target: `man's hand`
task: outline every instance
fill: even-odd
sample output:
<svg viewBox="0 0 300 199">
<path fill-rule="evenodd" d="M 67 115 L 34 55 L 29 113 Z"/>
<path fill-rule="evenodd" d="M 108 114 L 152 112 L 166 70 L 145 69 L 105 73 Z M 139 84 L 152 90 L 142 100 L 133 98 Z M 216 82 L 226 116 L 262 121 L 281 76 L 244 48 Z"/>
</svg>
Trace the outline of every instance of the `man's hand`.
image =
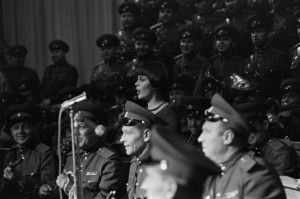
<svg viewBox="0 0 300 199">
<path fill-rule="evenodd" d="M 53 190 L 51 186 L 47 184 L 43 184 L 39 189 L 39 194 L 41 197 L 49 195 L 52 191 Z"/>
<path fill-rule="evenodd" d="M 59 175 L 56 180 L 56 184 L 61 188 L 63 189 L 68 181 L 68 177 L 63 173 Z"/>
<path fill-rule="evenodd" d="M 10 167 L 6 167 L 4 170 L 4 178 L 11 181 L 12 179 L 13 181 L 14 175 L 14 174 L 11 168 Z"/>
</svg>

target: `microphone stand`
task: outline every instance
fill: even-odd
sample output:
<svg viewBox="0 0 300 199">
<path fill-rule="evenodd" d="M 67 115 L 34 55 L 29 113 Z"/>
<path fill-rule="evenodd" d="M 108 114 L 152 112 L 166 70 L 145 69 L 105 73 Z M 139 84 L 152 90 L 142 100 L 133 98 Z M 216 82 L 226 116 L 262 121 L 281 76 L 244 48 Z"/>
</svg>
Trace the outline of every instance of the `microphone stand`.
<svg viewBox="0 0 300 199">
<path fill-rule="evenodd" d="M 79 139 L 78 124 L 76 121 L 74 126 L 74 114 L 72 108 L 72 106 L 70 106 L 70 115 L 69 113 L 70 119 L 71 129 L 72 149 L 72 153 L 74 180 L 74 199 L 83 199 L 82 191 L 81 186 L 81 173 L 80 154 Z M 76 134 L 76 139 L 75 136 L 75 132 Z"/>
</svg>

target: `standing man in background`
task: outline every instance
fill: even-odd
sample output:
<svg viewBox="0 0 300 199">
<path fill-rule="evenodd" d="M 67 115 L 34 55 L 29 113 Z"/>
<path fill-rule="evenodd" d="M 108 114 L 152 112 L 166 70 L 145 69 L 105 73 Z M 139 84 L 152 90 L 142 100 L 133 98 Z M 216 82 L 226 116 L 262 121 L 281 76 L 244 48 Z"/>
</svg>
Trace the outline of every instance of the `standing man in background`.
<svg viewBox="0 0 300 199">
<path fill-rule="evenodd" d="M 68 87 L 72 87 L 76 86 L 78 78 L 78 73 L 76 67 L 68 63 L 65 57 L 69 50 L 69 47 L 67 43 L 61 40 L 54 40 L 49 43 L 49 48 L 51 52 L 51 57 L 54 64 L 47 66 L 44 72 L 41 85 L 42 91 L 41 95 L 42 99 L 42 105 L 47 106 L 51 104 L 55 101 L 57 97 L 57 93 L 64 88 Z"/>
</svg>

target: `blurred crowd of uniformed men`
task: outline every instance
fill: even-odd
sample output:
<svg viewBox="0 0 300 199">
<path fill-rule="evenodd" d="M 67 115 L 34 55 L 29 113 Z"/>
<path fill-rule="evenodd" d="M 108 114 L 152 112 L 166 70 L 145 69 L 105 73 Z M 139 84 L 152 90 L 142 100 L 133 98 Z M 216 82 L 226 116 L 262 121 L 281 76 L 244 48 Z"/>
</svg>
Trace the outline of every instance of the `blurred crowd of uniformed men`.
<svg viewBox="0 0 300 199">
<path fill-rule="evenodd" d="M 70 185 L 68 171 L 72 171 L 70 109 L 74 112 L 75 126 L 79 136 L 81 180 L 79 184 L 85 198 L 268 198 L 286 198 L 279 175 L 299 178 L 300 171 L 299 166 L 300 118 L 300 2 L 295 0 L 128 0 L 121 3 L 118 8 L 122 27 L 118 32 L 101 34 L 95 42 L 104 61 L 94 67 L 89 82 L 77 86 L 78 74 L 76 67 L 69 63 L 64 56 L 73 49 L 64 40 L 56 39 L 48 43 L 53 64 L 46 67 L 41 80 L 33 69 L 24 65 L 29 49 L 22 45 L 14 45 L 8 49 L 0 69 L 0 127 L 1 177 L 0 198 L 59 198 L 58 190 L 62 188 L 64 197 L 75 197 L 74 186 Z M 88 99 L 65 109 L 61 122 L 61 143 L 57 143 L 59 109 L 63 102 L 84 93 Z M 164 100 L 146 99 L 142 84 L 145 78 L 149 80 L 154 92 L 164 85 Z M 58 155 L 61 155 L 63 171 L 58 172 Z M 157 114 L 167 106 L 172 113 Z M 61 154 L 56 153 L 58 144 L 61 149 Z"/>
</svg>

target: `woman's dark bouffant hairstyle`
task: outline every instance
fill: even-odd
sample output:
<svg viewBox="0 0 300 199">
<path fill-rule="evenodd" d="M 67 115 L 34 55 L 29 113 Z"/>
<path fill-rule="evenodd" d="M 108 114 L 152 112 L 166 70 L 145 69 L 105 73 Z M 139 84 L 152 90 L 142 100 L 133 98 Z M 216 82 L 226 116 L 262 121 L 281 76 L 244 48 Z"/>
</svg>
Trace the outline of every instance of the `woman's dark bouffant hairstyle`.
<svg viewBox="0 0 300 199">
<path fill-rule="evenodd" d="M 150 83 L 152 87 L 157 89 L 162 95 L 168 95 L 168 93 L 170 89 L 170 82 L 168 74 L 168 71 L 166 67 L 163 63 L 159 62 L 152 61 L 150 62 L 144 62 L 139 65 L 136 70 L 137 75 L 147 76 L 149 79 Z"/>
</svg>

